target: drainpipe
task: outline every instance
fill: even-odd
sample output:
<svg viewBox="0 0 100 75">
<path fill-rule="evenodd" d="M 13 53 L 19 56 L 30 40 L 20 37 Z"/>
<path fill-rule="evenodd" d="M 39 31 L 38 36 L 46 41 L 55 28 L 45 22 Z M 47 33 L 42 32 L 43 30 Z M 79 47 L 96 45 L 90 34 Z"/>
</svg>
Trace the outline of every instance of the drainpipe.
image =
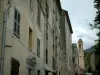
<svg viewBox="0 0 100 75">
<path fill-rule="evenodd" d="M 0 67 L 1 65 L 0 71 L 0 75 L 3 75 L 4 63 L 4 59 L 5 51 L 6 39 L 6 26 L 7 16 L 7 12 L 11 6 L 11 5 L 10 3 L 4 11 L 3 14 L 3 25 L 2 36 L 2 40 L 1 53 L 1 62 Z"/>
</svg>

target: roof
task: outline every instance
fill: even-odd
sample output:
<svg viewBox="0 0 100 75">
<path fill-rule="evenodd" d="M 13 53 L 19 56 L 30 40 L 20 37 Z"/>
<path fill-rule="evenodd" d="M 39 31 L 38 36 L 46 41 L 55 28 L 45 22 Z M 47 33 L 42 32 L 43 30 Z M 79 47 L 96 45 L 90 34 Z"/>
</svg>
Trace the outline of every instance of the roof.
<svg viewBox="0 0 100 75">
<path fill-rule="evenodd" d="M 77 43 L 72 43 L 73 48 L 74 47 L 77 47 Z"/>
<path fill-rule="evenodd" d="M 82 39 L 80 39 L 79 38 L 78 43 L 83 43 Z"/>
<path fill-rule="evenodd" d="M 73 32 L 70 20 L 69 16 L 68 11 L 61 9 L 65 12 L 67 20 L 69 27 L 69 28 L 72 34 Z"/>
<path fill-rule="evenodd" d="M 62 10 L 61 4 L 60 0 L 56 0 L 59 10 L 60 13 Z"/>
</svg>

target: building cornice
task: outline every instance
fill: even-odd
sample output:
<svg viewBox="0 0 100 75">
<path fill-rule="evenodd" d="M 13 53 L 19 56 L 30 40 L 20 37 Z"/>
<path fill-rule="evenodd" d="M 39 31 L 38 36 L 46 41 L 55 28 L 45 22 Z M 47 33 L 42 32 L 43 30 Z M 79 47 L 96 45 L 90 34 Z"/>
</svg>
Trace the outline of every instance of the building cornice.
<svg viewBox="0 0 100 75">
<path fill-rule="evenodd" d="M 56 0 L 57 5 L 60 13 L 62 12 L 62 9 L 60 0 Z"/>
<path fill-rule="evenodd" d="M 67 19 L 68 25 L 71 32 L 72 34 L 73 32 L 73 31 L 70 20 L 69 16 L 68 11 L 62 9 L 62 10 L 65 14 Z"/>
</svg>

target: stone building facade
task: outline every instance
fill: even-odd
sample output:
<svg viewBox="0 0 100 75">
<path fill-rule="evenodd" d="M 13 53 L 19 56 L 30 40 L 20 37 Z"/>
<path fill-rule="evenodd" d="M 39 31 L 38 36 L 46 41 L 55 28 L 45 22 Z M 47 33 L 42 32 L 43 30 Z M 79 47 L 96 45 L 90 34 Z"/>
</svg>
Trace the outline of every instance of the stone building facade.
<svg viewBox="0 0 100 75">
<path fill-rule="evenodd" d="M 68 13 L 68 11 L 64 10 L 62 12 L 61 18 L 60 22 L 61 21 L 60 27 L 60 31 L 61 37 L 60 35 L 61 39 L 60 38 L 61 42 L 61 63 L 62 71 L 62 75 L 67 75 L 65 74 L 69 75 L 73 75 L 72 68 L 72 33 L 73 33 L 70 21 Z"/>
<path fill-rule="evenodd" d="M 79 75 L 83 75 L 85 71 L 84 56 L 84 54 L 83 43 L 82 39 L 79 39 L 78 42 L 78 46 L 79 58 Z"/>
<path fill-rule="evenodd" d="M 5 58 L 2 58 L 3 63 L 0 63 L 2 66 L 0 69 L 0 75 L 43 75 L 73 75 L 72 72 L 72 40 L 71 36 L 72 32 L 71 24 L 69 19 L 68 12 L 64 10 L 63 11 L 60 4 L 60 0 L 0 0 L 2 3 L 1 2 L 2 6 L 3 4 L 2 11 L 0 9 L 0 16 L 3 14 L 5 15 L 4 19 L 0 17 L 0 22 L 1 21 L 5 20 L 5 24 L 4 22 L 5 27 L 2 29 L 4 29 L 5 39 L 4 38 L 2 39 L 4 43 L 3 44 L 3 49 L 0 50 L 3 51 L 3 57 Z M 64 34 L 62 33 L 61 28 L 62 24 L 64 27 Z M 65 52 L 64 56 L 65 60 L 62 58 L 63 54 L 63 51 Z M 5 9 L 7 9 L 6 13 L 3 13 L 4 10 Z M 64 47 L 62 50 L 62 47 L 64 42 L 65 42 Z M 61 20 L 63 17 L 64 21 Z M 64 36 L 61 35 L 63 34 Z M 8 8 L 9 6 L 9 10 Z M 64 37 L 64 41 L 63 39 Z"/>
<path fill-rule="evenodd" d="M 77 43 L 73 43 L 72 46 L 73 51 L 72 49 L 72 53 L 73 57 L 72 55 L 73 66 L 73 71 L 74 75 L 78 75 L 78 71 L 79 63 L 79 56 L 78 52 Z"/>
</svg>

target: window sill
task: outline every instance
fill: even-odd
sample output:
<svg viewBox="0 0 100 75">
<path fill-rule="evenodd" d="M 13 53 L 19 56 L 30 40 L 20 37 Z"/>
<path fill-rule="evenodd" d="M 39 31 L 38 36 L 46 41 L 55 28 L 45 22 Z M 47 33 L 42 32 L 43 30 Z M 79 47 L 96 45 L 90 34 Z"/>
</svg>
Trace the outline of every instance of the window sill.
<svg viewBox="0 0 100 75">
<path fill-rule="evenodd" d="M 40 56 L 38 54 L 37 56 L 40 58 Z"/>
<path fill-rule="evenodd" d="M 48 65 L 47 61 L 46 64 Z"/>
<path fill-rule="evenodd" d="M 46 36 L 47 41 L 48 39 L 48 37 Z"/>
<path fill-rule="evenodd" d="M 41 32 L 41 27 L 39 22 L 37 22 L 37 26 Z"/>
<path fill-rule="evenodd" d="M 38 25 L 38 27 L 40 27 L 40 23 L 41 22 L 37 21 Z"/>
<path fill-rule="evenodd" d="M 30 52 L 32 52 L 32 49 L 29 49 Z"/>
<path fill-rule="evenodd" d="M 16 36 L 16 37 L 20 39 L 20 35 L 19 35 L 15 32 L 12 33 Z"/>
</svg>

